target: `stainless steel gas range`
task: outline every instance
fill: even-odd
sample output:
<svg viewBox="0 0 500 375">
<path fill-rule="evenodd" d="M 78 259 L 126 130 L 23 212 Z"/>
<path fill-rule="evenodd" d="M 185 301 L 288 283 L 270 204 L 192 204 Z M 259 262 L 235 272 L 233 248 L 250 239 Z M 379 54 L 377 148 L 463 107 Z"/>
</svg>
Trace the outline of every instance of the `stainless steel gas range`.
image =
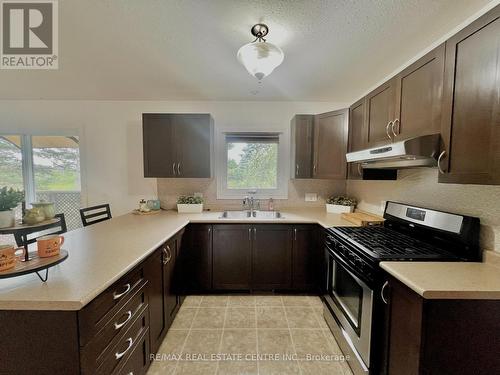
<svg viewBox="0 0 500 375">
<path fill-rule="evenodd" d="M 324 314 L 327 322 L 345 354 L 350 354 L 352 358 L 349 362 L 354 372 L 361 374 L 385 374 L 383 353 L 378 352 L 385 339 L 383 310 L 385 301 L 384 292 L 384 273 L 377 264 L 382 261 L 479 261 L 479 219 L 472 217 L 443 212 L 394 202 L 387 202 L 384 213 L 385 222 L 383 226 L 360 227 L 342 227 L 326 229 L 325 259 L 328 266 L 324 299 Z"/>
</svg>

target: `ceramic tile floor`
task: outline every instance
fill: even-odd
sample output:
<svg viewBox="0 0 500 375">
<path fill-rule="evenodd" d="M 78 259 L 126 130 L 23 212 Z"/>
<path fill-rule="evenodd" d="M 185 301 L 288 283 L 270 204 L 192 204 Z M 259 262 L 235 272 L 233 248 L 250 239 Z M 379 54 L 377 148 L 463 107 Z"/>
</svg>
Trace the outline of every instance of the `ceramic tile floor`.
<svg viewBox="0 0 500 375">
<path fill-rule="evenodd" d="M 343 355 L 322 316 L 322 306 L 319 298 L 311 296 L 233 296 L 188 296 L 182 306 L 157 354 L 157 358 L 150 367 L 148 375 L 184 374 L 189 375 L 208 375 L 212 374 L 237 375 L 290 375 L 294 374 L 311 375 L 352 375 L 347 363 L 338 357 Z"/>
</svg>

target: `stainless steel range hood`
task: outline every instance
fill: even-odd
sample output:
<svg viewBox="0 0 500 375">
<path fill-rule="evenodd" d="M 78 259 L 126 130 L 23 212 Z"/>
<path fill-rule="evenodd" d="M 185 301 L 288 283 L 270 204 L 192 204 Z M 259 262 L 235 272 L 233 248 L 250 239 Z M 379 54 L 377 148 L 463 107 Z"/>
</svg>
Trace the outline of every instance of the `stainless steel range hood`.
<svg viewBox="0 0 500 375">
<path fill-rule="evenodd" d="M 384 146 L 348 153 L 346 156 L 347 162 L 360 163 L 363 168 L 380 169 L 399 169 L 421 167 L 436 167 L 440 148 L 440 134 L 431 134 L 412 138 L 388 144 Z"/>
</svg>

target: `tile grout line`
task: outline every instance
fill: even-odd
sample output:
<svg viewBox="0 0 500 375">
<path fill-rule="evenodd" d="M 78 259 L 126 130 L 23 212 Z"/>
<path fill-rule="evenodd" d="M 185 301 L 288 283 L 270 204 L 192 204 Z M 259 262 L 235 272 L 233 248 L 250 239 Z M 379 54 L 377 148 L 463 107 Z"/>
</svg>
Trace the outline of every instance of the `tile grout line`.
<svg viewBox="0 0 500 375">
<path fill-rule="evenodd" d="M 197 308 L 196 306 L 196 311 L 191 322 L 190 326 L 188 330 L 188 333 L 185 338 L 181 348 L 181 356 L 183 355 L 184 350 L 187 340 L 191 333 L 192 327 L 197 316 L 199 311 L 199 307 L 201 303 L 202 297 L 199 302 Z M 173 375 L 177 372 L 177 369 L 179 365 L 179 361 L 177 361 L 173 371 L 172 374 Z"/>
<path fill-rule="evenodd" d="M 287 315 L 286 307 L 283 298 L 283 296 L 281 296 L 283 307 L 285 314 L 285 320 L 286 320 L 289 333 L 293 349 L 298 359 L 298 355 L 295 343 L 293 339 L 292 333 Z M 302 375 L 302 369 L 300 365 L 299 361 L 296 362 L 299 370 L 299 375 Z"/>
<path fill-rule="evenodd" d="M 218 355 L 221 354 L 222 345 L 225 329 L 226 321 L 227 317 L 227 313 L 229 304 L 229 296 L 226 297 L 226 302 L 224 310 L 224 318 L 222 326 L 222 331 L 220 340 L 218 348 Z M 215 375 L 218 373 L 220 360 L 218 360 L 216 364 L 215 373 Z"/>
</svg>

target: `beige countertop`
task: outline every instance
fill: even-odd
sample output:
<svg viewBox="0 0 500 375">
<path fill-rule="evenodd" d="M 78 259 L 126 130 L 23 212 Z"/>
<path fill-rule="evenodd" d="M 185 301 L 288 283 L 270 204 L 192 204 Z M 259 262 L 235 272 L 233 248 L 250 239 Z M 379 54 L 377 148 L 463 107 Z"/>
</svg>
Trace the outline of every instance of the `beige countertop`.
<svg viewBox="0 0 500 375">
<path fill-rule="evenodd" d="M 107 221 L 66 233 L 63 248 L 70 252 L 67 260 L 49 270 L 49 280 L 43 284 L 34 273 L 10 279 L 0 279 L 0 310 L 79 310 L 127 272 L 136 266 L 165 241 L 189 223 L 317 223 L 324 227 L 341 226 L 352 226 L 352 224 L 341 219 L 339 214 L 327 214 L 323 208 L 280 211 L 284 214 L 282 219 L 257 220 L 252 218 L 242 220 L 220 219 L 221 212 L 205 212 L 201 214 L 179 214 L 174 211 L 163 211 L 155 215 L 142 216 L 129 214 L 117 217 Z"/>
<path fill-rule="evenodd" d="M 488 263 L 462 262 L 381 262 L 380 265 L 383 269 L 417 293 L 425 299 L 500 299 L 500 268 Z"/>
</svg>

